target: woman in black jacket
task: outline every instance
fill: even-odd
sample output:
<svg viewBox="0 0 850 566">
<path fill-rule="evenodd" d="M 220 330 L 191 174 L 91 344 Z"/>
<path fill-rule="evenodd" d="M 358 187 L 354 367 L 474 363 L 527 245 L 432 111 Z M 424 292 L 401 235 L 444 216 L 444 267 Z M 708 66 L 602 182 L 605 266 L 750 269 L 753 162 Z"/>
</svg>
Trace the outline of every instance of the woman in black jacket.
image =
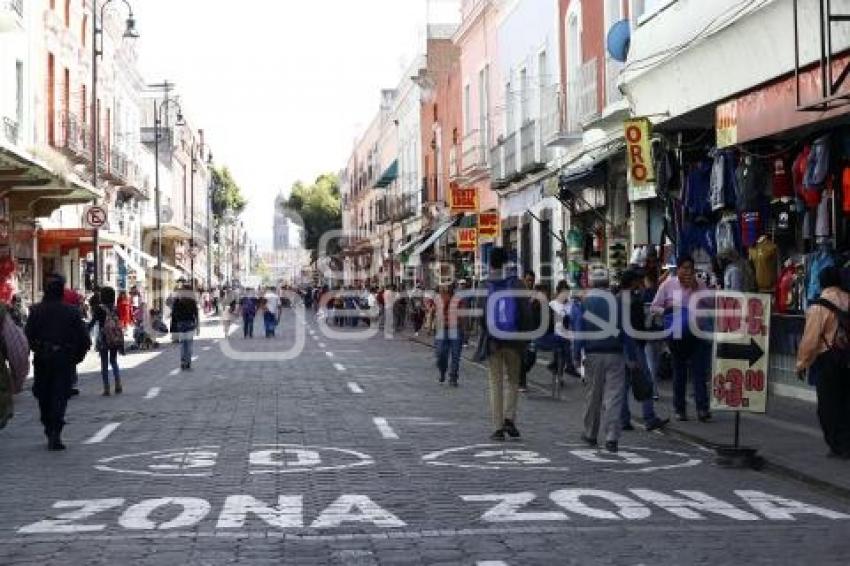
<svg viewBox="0 0 850 566">
<path fill-rule="evenodd" d="M 171 332 L 181 344 L 181 369 L 190 371 L 193 351 L 193 339 L 195 334 L 199 332 L 199 308 L 191 284 L 186 284 L 178 294 L 172 305 Z"/>
</svg>

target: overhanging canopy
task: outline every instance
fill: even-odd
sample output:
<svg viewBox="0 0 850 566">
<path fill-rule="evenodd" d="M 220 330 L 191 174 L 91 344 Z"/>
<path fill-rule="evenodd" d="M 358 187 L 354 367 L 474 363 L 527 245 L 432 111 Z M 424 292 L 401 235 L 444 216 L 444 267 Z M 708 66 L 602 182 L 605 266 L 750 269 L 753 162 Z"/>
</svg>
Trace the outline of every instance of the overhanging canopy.
<svg viewBox="0 0 850 566">
<path fill-rule="evenodd" d="M 382 174 L 380 178 L 376 182 L 375 186 L 379 188 L 384 188 L 388 187 L 391 183 L 397 179 L 398 175 L 398 161 L 394 160 L 391 164 Z"/>
<path fill-rule="evenodd" d="M 453 226 L 457 224 L 459 220 L 463 218 L 462 214 L 444 223 L 437 228 L 416 247 L 410 255 L 412 257 L 418 256 L 430 247 L 436 242 Z"/>
</svg>

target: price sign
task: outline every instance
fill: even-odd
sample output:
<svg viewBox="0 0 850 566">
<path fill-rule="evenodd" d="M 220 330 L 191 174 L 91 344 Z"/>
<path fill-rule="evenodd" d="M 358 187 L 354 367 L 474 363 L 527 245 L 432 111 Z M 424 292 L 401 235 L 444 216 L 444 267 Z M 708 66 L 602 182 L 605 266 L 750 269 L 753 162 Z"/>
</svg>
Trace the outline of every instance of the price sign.
<svg viewBox="0 0 850 566">
<path fill-rule="evenodd" d="M 467 212 L 474 213 L 478 211 L 478 192 L 476 187 L 462 187 L 455 184 L 450 185 L 450 206 L 452 214 L 467 213 Z"/>
<path fill-rule="evenodd" d="M 711 387 L 711 406 L 713 410 L 741 411 L 761 413 L 766 411 L 769 346 L 769 330 L 771 307 L 770 296 L 761 294 L 733 294 L 725 295 L 721 292 L 717 297 L 718 314 L 716 321 Z"/>
<path fill-rule="evenodd" d="M 458 251 L 466 252 L 475 251 L 477 244 L 477 228 L 456 228 L 457 246 Z"/>
</svg>

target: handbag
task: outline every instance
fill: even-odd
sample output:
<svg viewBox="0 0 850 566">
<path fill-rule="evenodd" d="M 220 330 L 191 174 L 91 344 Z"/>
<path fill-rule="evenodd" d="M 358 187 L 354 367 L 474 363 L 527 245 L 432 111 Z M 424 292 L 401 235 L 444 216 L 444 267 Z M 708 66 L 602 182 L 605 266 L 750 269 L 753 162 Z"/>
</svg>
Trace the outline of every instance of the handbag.
<svg viewBox="0 0 850 566">
<path fill-rule="evenodd" d="M 627 368 L 626 372 L 627 382 L 630 387 L 636 401 L 643 402 L 652 398 L 653 392 L 653 387 L 640 368 Z"/>
</svg>

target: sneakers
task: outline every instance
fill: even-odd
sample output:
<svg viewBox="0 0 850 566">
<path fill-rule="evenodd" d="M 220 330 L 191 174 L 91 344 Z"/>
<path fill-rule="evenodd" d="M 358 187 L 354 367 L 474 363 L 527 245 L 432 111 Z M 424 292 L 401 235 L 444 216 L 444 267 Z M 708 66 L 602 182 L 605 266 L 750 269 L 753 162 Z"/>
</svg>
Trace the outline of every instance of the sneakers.
<svg viewBox="0 0 850 566">
<path fill-rule="evenodd" d="M 509 419 L 505 419 L 503 428 L 502 430 L 512 439 L 516 439 L 520 438 L 520 433 L 516 427 L 513 421 Z"/>
<path fill-rule="evenodd" d="M 453 375 L 449 375 L 449 385 L 454 387 L 458 387 L 458 382 L 459 378 L 457 374 Z"/>
<path fill-rule="evenodd" d="M 115 388 L 114 390 L 116 395 L 121 394 L 123 393 L 123 389 L 122 384 L 120 380 L 116 380 L 115 384 Z"/>
<path fill-rule="evenodd" d="M 491 440 L 500 442 L 505 441 L 505 431 L 501 429 L 500 429 L 491 434 L 490 439 Z"/>
<path fill-rule="evenodd" d="M 646 424 L 646 431 L 651 432 L 662 428 L 669 424 L 670 419 L 661 419 L 657 418 L 652 421 Z"/>
<path fill-rule="evenodd" d="M 711 422 L 712 418 L 711 413 L 708 411 L 701 411 L 698 415 L 698 420 L 703 423 Z"/>
<path fill-rule="evenodd" d="M 622 425 L 622 430 L 625 431 L 634 431 L 635 429 L 631 422 L 628 422 Z"/>
<path fill-rule="evenodd" d="M 613 453 L 617 453 L 618 451 L 618 443 L 615 441 L 607 441 L 605 444 L 605 448 L 608 452 Z"/>
<path fill-rule="evenodd" d="M 107 386 L 105 386 L 102 393 L 102 396 L 107 397 L 108 397 L 111 395 L 110 390 L 111 389 Z"/>
<path fill-rule="evenodd" d="M 593 438 L 591 438 L 583 434 L 581 436 L 581 440 L 589 446 L 594 447 L 596 447 L 598 443 L 597 444 L 597 439 Z"/>
<path fill-rule="evenodd" d="M 446 375 L 445 373 L 441 373 L 439 379 L 439 383 L 441 384 L 445 383 L 446 379 Z"/>
</svg>

